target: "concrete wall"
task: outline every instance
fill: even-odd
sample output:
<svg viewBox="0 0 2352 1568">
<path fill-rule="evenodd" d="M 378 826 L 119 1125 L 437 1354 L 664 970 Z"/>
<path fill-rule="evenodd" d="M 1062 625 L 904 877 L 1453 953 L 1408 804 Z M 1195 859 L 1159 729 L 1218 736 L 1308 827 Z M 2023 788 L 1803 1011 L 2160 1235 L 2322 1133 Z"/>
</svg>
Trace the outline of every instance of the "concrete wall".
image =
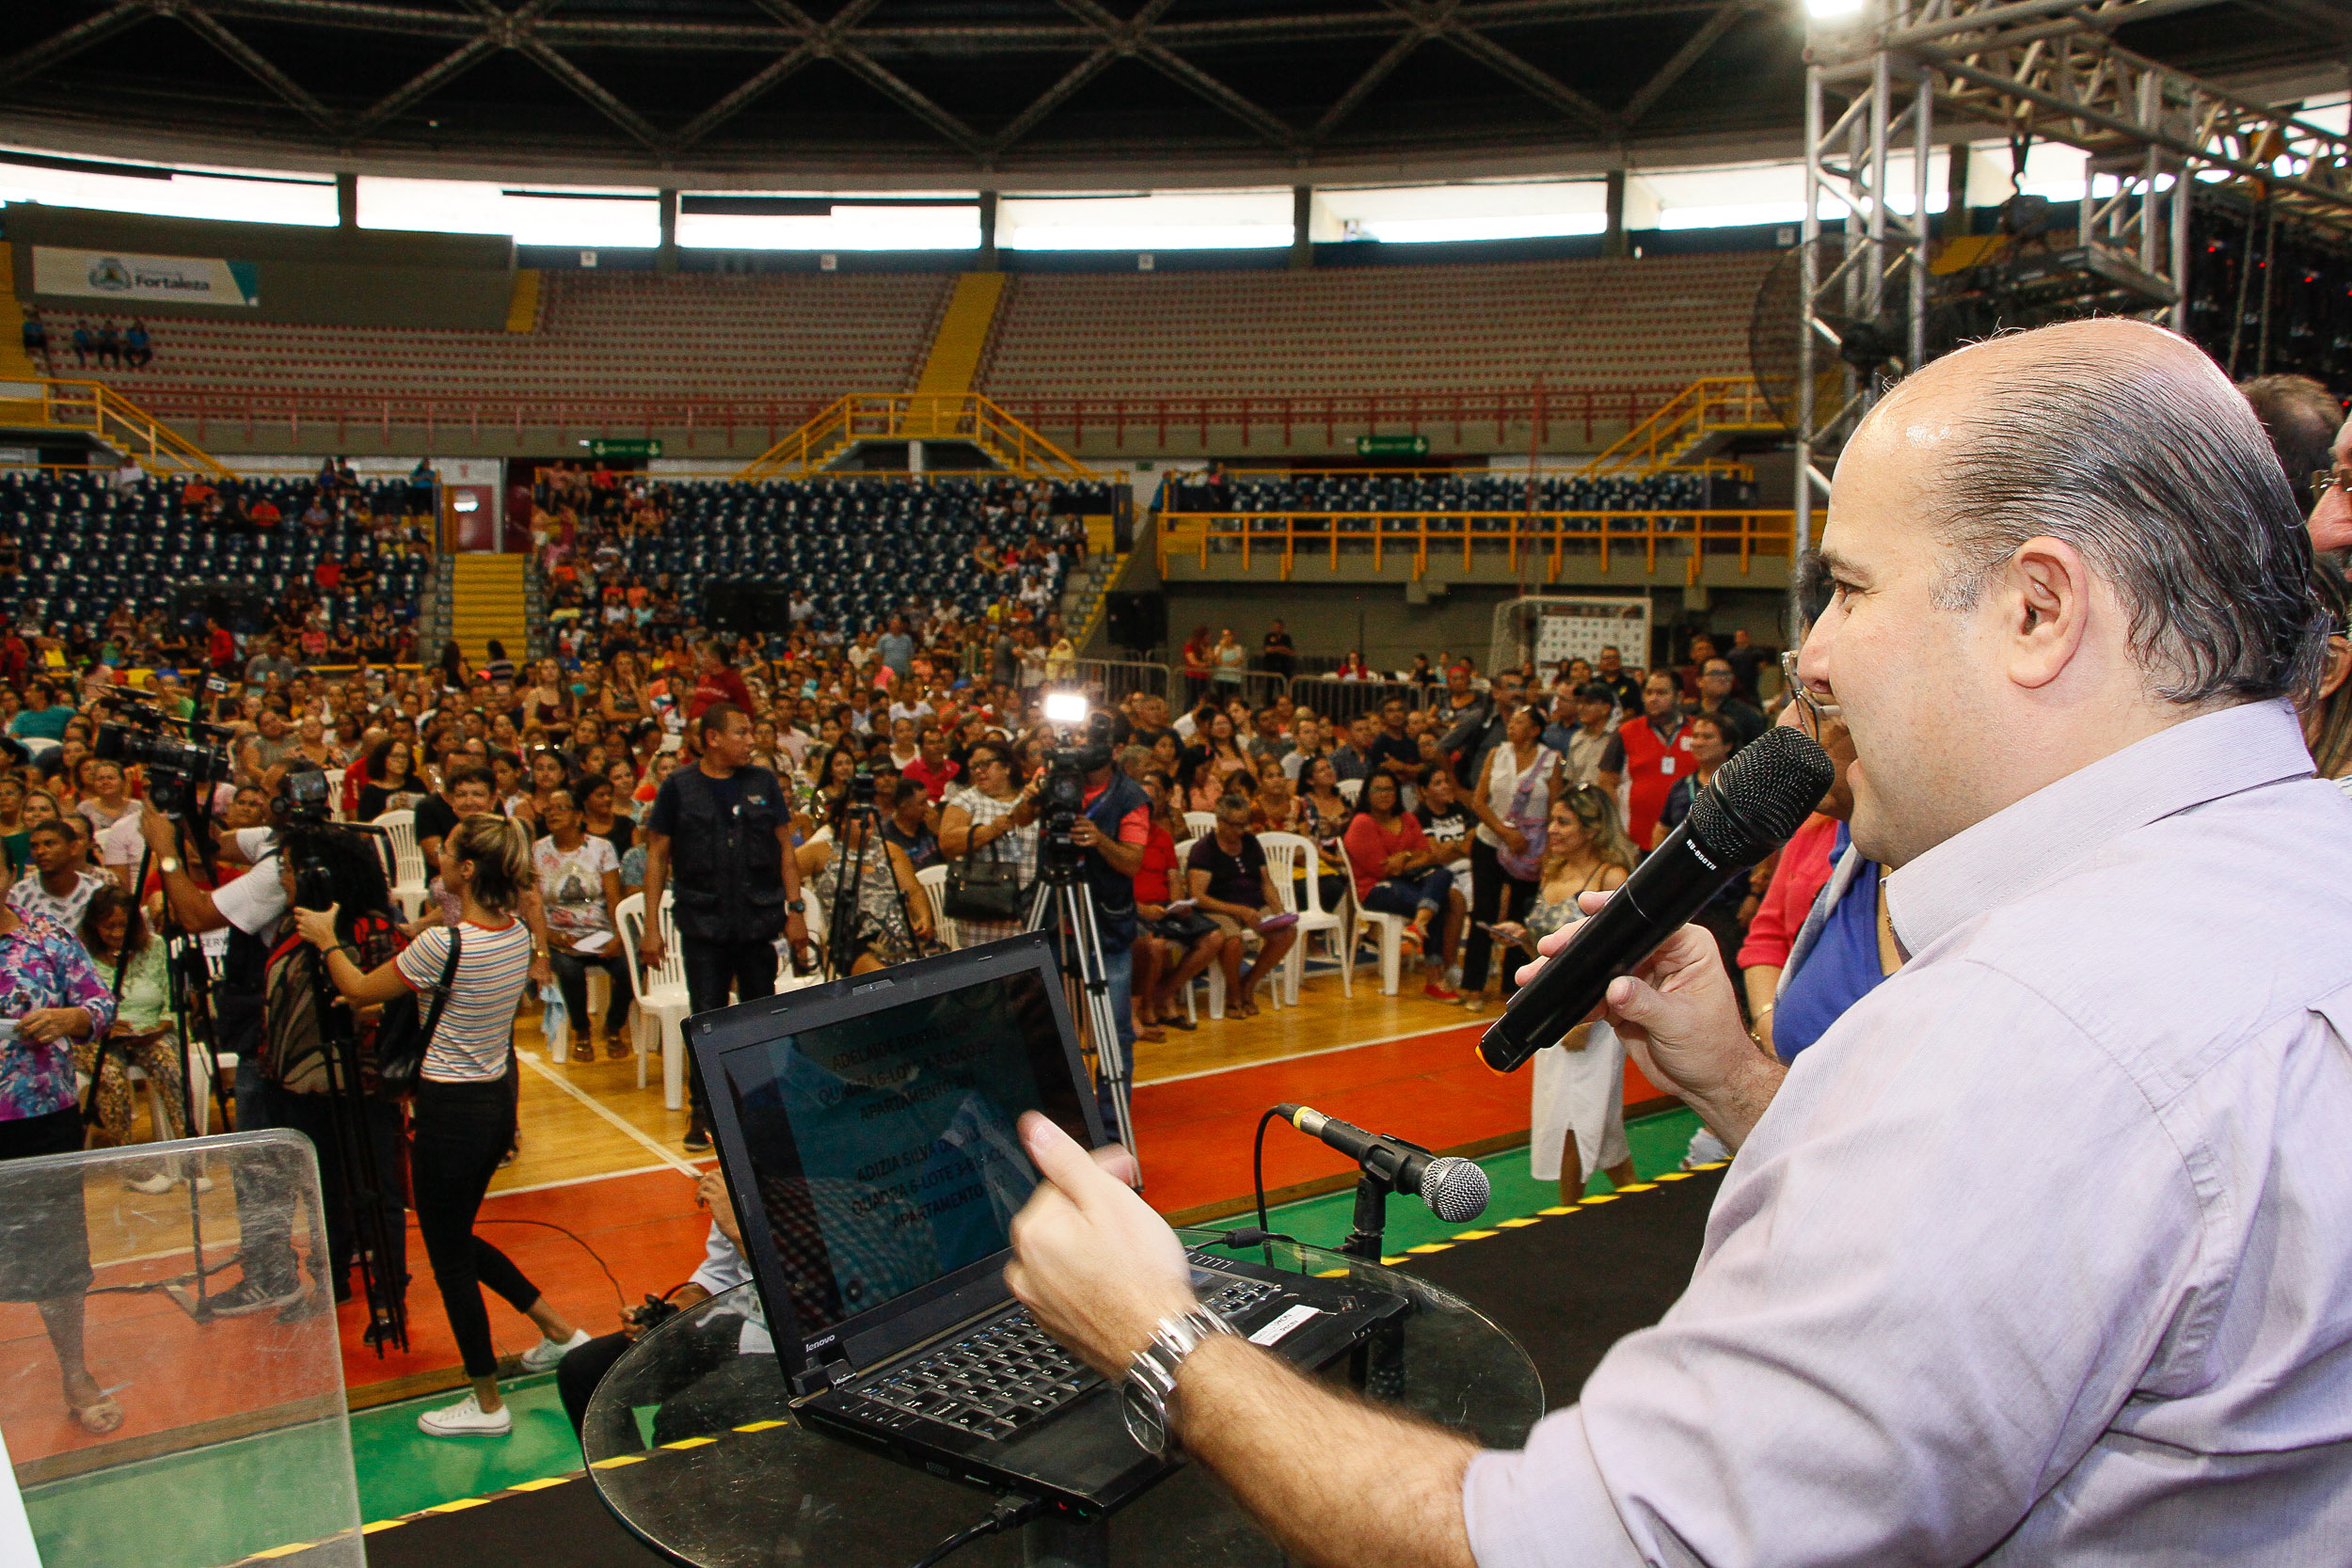
<svg viewBox="0 0 2352 1568">
<path fill-rule="evenodd" d="M 385 327 L 500 329 L 505 322 L 513 283 L 515 245 L 507 236 L 454 235 L 224 223 L 8 203 L 0 213 L 0 235 L 14 244 L 15 289 L 20 298 L 32 298 L 33 245 L 254 261 L 261 304 L 240 318 L 303 325 Z M 119 303 L 84 296 L 42 295 L 43 307 L 98 314 L 219 318 L 231 313 L 226 308 Z"/>
</svg>

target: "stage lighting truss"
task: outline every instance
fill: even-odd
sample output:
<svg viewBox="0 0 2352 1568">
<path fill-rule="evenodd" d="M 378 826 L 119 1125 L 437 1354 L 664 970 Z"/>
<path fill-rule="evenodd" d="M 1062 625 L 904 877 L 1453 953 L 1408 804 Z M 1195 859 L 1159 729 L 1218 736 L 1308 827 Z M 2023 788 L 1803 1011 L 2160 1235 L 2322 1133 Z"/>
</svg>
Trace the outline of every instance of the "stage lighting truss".
<svg viewBox="0 0 2352 1568">
<path fill-rule="evenodd" d="M 1878 322 L 1884 299 L 1898 294 L 1908 306 L 1908 371 L 1924 362 L 1929 301 L 1928 171 L 1936 123 L 2076 147 L 2090 154 L 2077 244 L 2041 284 L 2055 293 L 2107 291 L 2147 317 L 2185 330 L 2191 181 L 2252 182 L 2281 214 L 2352 237 L 2352 142 L 2292 115 L 2238 99 L 2194 77 L 2117 47 L 2110 34 L 2120 25 L 2201 8 L 2214 0 L 1867 0 L 1854 15 L 1815 16 L 1808 28 L 1804 239 L 1842 231 L 1843 259 L 1825 263 L 1823 247 L 1807 243 L 1801 263 L 1795 546 L 1809 548 L 1836 455 L 1889 378 L 1855 369 L 1841 355 L 1836 321 Z M 1908 192 L 1888 189 L 1897 157 L 1912 157 Z"/>
</svg>

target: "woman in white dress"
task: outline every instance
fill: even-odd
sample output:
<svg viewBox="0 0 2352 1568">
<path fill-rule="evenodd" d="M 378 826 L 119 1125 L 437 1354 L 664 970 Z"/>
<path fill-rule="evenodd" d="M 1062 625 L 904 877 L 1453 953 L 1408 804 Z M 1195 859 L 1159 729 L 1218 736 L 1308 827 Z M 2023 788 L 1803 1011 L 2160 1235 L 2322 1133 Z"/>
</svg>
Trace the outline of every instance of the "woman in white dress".
<svg viewBox="0 0 2352 1568">
<path fill-rule="evenodd" d="M 1539 1181 L 1559 1180 L 1564 1204 L 1577 1202 L 1596 1168 L 1621 1188 L 1634 1179 L 1623 1121 L 1624 1047 L 1608 1024 L 1597 1022 L 1577 1028 L 1558 1045 L 1536 1053 L 1531 1092 L 1531 1175 Z M 1538 892 L 1523 922 L 1501 922 L 1493 927 L 1496 937 L 1522 949 L 1512 958 L 1533 957 L 1537 940 L 1585 917 L 1577 903 L 1581 894 L 1612 892 L 1630 875 L 1636 857 L 1607 792 L 1589 785 L 1571 790 L 1551 805 Z"/>
</svg>

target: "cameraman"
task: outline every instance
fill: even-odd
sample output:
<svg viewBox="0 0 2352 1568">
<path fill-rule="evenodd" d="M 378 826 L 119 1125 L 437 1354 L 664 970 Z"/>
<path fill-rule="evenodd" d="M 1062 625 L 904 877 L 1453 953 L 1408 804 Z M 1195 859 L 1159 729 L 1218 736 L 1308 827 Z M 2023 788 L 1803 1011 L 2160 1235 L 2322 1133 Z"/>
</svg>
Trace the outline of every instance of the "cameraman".
<svg viewBox="0 0 2352 1568">
<path fill-rule="evenodd" d="M 143 802 L 139 823 L 172 916 L 191 935 L 228 928 L 227 951 L 212 990 L 216 1049 L 236 1054 L 235 1097 L 238 1131 L 253 1131 L 279 1125 L 260 1064 L 267 960 L 291 902 L 280 870 L 276 832 L 267 829 L 234 830 L 221 847 L 224 857 L 250 862 L 251 870 L 214 889 L 199 883 L 188 870 L 192 837 L 185 824 Z M 294 1306 L 303 1291 L 290 1245 L 246 1246 L 241 1282 L 210 1303 L 215 1315 L 235 1315 Z M 254 1161 L 241 1161 L 233 1170 L 241 1230 L 259 1237 L 271 1237 L 288 1226 L 286 1174 L 262 1171 Z"/>
</svg>

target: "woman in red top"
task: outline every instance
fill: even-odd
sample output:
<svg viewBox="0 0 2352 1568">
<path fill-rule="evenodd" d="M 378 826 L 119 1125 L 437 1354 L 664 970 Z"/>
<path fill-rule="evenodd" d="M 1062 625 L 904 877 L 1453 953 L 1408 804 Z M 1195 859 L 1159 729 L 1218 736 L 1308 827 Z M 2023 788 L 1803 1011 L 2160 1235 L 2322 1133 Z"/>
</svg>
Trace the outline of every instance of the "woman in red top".
<svg viewBox="0 0 2352 1568">
<path fill-rule="evenodd" d="M 1429 929 L 1442 911 L 1444 921 L 1438 951 L 1431 956 L 1424 994 L 1435 1000 L 1452 1002 L 1458 995 L 1445 984 L 1446 974 L 1460 941 L 1468 905 L 1446 864 L 1453 857 L 1453 847 L 1433 847 L 1417 820 L 1402 812 L 1398 787 L 1393 776 L 1379 772 L 1365 780 L 1358 811 L 1343 838 L 1354 874 L 1359 903 L 1365 911 L 1409 917 L 1408 944 L 1413 951 L 1426 951 Z"/>
<path fill-rule="evenodd" d="M 1151 832 L 1145 846 L 1143 864 L 1135 877 L 1135 896 L 1141 924 L 1132 947 L 1135 1025 L 1139 1040 L 1164 1040 L 1163 1023 L 1187 1031 L 1195 1027 L 1179 1004 L 1184 989 L 1217 958 L 1227 939 L 1220 928 L 1192 909 L 1189 900 L 1171 910 L 1171 875 L 1180 867 L 1175 835 L 1185 827 L 1170 798 L 1172 783 L 1165 774 L 1153 773 L 1144 783 L 1152 803 Z"/>
<path fill-rule="evenodd" d="M 1197 706 L 1208 687 L 1212 672 L 1210 658 L 1211 640 L 1208 626 L 1202 625 L 1195 627 L 1182 650 L 1183 668 L 1186 682 L 1186 701 L 1188 705 Z"/>
</svg>

